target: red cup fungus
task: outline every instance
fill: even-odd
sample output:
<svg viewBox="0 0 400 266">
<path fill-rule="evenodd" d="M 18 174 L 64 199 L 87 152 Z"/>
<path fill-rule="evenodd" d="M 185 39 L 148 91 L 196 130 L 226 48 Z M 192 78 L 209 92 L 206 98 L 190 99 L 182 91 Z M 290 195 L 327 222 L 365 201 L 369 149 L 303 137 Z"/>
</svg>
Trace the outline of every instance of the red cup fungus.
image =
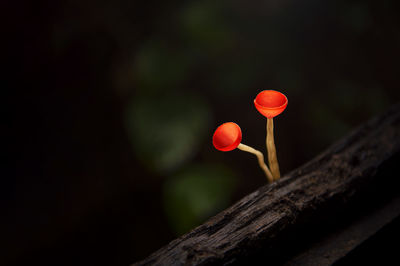
<svg viewBox="0 0 400 266">
<path fill-rule="evenodd" d="M 270 169 L 264 162 L 264 155 L 259 151 L 251 147 L 241 143 L 242 139 L 242 133 L 240 128 L 236 123 L 228 122 L 221 125 L 215 130 L 213 137 L 213 144 L 215 148 L 221 151 L 231 151 L 237 148 L 244 151 L 251 153 L 257 156 L 258 162 L 261 168 L 265 173 L 269 182 L 272 182 L 280 178 L 280 174 L 275 145 L 274 141 L 273 124 L 273 118 L 283 112 L 287 106 L 288 100 L 286 96 L 280 92 L 273 90 L 264 90 L 257 95 L 254 101 L 254 104 L 256 108 L 261 114 L 267 118 L 267 133 L 266 142 L 269 164 Z"/>
<path fill-rule="evenodd" d="M 287 106 L 288 100 L 286 96 L 280 92 L 273 90 L 264 90 L 257 95 L 254 101 L 254 104 L 256 108 L 261 114 L 267 118 L 267 130 L 266 143 L 268 154 L 269 167 L 270 168 L 275 181 L 280 178 L 279 164 L 277 158 L 275 145 L 274 141 L 273 124 L 273 118 L 283 112 Z"/>
<path fill-rule="evenodd" d="M 288 102 L 288 101 L 287 97 L 283 94 L 277 91 L 273 90 L 264 90 L 257 95 L 254 101 L 255 106 L 258 111 L 264 116 L 268 118 L 272 118 L 278 115 L 284 111 L 287 106 Z"/>
<path fill-rule="evenodd" d="M 264 161 L 264 155 L 259 151 L 251 147 L 241 143 L 242 137 L 242 133 L 240 127 L 235 123 L 231 122 L 227 122 L 219 126 L 215 131 L 213 137 L 213 144 L 215 148 L 221 151 L 231 151 L 237 148 L 243 151 L 245 151 L 253 154 L 257 157 L 259 165 L 266 175 L 269 182 L 273 182 L 274 178 Z"/>
<path fill-rule="evenodd" d="M 215 131 L 213 137 L 213 144 L 216 149 L 222 151 L 230 151 L 236 149 L 237 147 L 240 143 L 242 139 L 242 133 L 240 128 L 236 123 L 230 122 L 226 122 L 218 127 Z"/>
</svg>

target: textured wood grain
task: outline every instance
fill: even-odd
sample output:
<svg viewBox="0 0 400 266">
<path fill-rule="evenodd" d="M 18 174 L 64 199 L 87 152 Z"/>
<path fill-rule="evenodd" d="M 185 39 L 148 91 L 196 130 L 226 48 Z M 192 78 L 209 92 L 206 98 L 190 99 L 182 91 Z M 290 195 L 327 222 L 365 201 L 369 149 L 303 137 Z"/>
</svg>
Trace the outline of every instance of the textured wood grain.
<svg viewBox="0 0 400 266">
<path fill-rule="evenodd" d="M 376 184 L 376 175 L 378 168 L 388 160 L 399 154 L 400 150 L 400 105 L 395 105 L 383 115 L 374 118 L 330 147 L 324 152 L 303 166 L 282 177 L 279 181 L 261 188 L 245 197 L 235 204 L 185 235 L 171 242 L 135 265 L 199 265 L 239 263 L 244 258 L 251 256 L 255 252 L 263 251 L 266 257 L 274 257 L 272 253 L 286 246 L 282 242 L 290 231 L 292 235 L 300 228 L 298 224 L 305 224 L 311 220 L 317 221 L 327 215 L 329 208 L 339 208 L 347 204 L 361 191 Z"/>
<path fill-rule="evenodd" d="M 345 257 L 356 248 L 361 245 L 366 243 L 368 239 L 372 237 L 386 226 L 394 222 L 395 218 L 400 217 L 400 197 L 397 197 L 380 208 L 371 212 L 370 214 L 352 223 L 344 229 L 335 232 L 326 236 L 320 241 L 317 242 L 312 246 L 286 262 L 284 266 L 309 265 L 331 265 Z M 378 253 L 376 249 L 374 253 Z"/>
</svg>

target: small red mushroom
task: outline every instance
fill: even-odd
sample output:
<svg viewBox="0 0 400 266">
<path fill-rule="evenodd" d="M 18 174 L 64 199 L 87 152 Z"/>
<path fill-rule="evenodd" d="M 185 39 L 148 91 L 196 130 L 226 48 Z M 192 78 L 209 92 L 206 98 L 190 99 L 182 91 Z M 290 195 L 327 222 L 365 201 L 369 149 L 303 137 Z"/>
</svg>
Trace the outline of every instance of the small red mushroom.
<svg viewBox="0 0 400 266">
<path fill-rule="evenodd" d="M 263 115 L 268 118 L 272 118 L 278 115 L 284 111 L 287 106 L 288 102 L 288 101 L 287 97 L 283 94 L 277 91 L 273 90 L 264 90 L 257 95 L 254 101 L 255 106 L 258 111 Z"/>
<path fill-rule="evenodd" d="M 242 133 L 240 127 L 235 123 L 231 122 L 227 122 L 219 126 L 215 131 L 213 137 L 213 144 L 216 149 L 224 152 L 233 150 L 237 148 L 237 147 L 240 143 L 242 139 Z"/>
<path fill-rule="evenodd" d="M 242 133 L 240 127 L 236 123 L 230 122 L 226 122 L 221 125 L 215 130 L 212 141 L 215 148 L 218 150 L 226 152 L 227 151 L 231 151 L 237 148 L 244 151 L 251 153 L 257 156 L 258 162 L 261 168 L 266 175 L 269 182 L 271 182 L 274 180 L 273 176 L 264 161 L 264 155 L 259 151 L 251 147 L 241 143 L 242 137 Z"/>
<path fill-rule="evenodd" d="M 274 141 L 273 124 L 273 118 L 283 112 L 287 106 L 288 100 L 286 96 L 280 92 L 273 90 L 264 90 L 257 95 L 254 101 L 255 107 L 261 114 L 267 118 L 267 132 L 266 143 L 268 154 L 269 165 L 275 180 L 279 179 L 280 175 L 279 166 L 277 158 L 275 145 Z"/>
</svg>

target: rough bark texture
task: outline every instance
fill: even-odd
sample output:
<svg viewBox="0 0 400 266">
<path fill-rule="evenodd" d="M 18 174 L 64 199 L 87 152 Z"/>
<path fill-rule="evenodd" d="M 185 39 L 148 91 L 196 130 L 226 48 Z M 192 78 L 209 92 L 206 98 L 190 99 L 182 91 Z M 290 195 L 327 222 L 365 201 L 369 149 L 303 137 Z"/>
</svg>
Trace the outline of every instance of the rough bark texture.
<svg viewBox="0 0 400 266">
<path fill-rule="evenodd" d="M 397 253 L 397 246 L 392 243 L 396 243 L 399 236 L 398 231 L 399 226 L 398 217 L 400 217 L 400 197 L 397 197 L 380 208 L 353 222 L 341 230 L 337 230 L 323 237 L 323 239 L 317 242 L 307 249 L 294 257 L 286 261 L 285 266 L 308 265 L 331 265 L 339 262 L 342 258 L 344 265 L 379 265 L 377 264 L 387 265 L 391 264 L 389 259 L 394 258 L 392 261 L 398 261 L 396 254 L 393 256 L 391 248 L 387 248 L 388 244 L 396 247 L 394 253 Z M 384 241 L 380 241 L 379 245 L 383 244 L 383 247 L 373 249 L 374 256 L 379 257 L 378 262 L 374 263 L 366 258 L 366 254 L 360 254 L 361 260 L 354 259 L 354 263 L 346 263 L 352 258 L 351 253 L 357 252 L 357 249 L 373 246 L 374 237 L 382 233 L 385 229 L 388 230 L 389 226 L 397 226 L 389 232 L 392 237 L 387 237 L 386 241 L 392 238 L 390 242 L 385 245 Z M 383 249 L 388 250 L 389 255 L 382 256 L 382 251 L 376 249 Z M 364 260 L 366 263 L 359 263 Z M 383 259 L 387 259 L 386 263 Z"/>
<path fill-rule="evenodd" d="M 386 195 L 396 193 L 392 185 L 397 176 L 391 173 L 393 167 L 397 167 L 400 151 L 400 105 L 395 105 L 383 115 L 374 118 L 339 141 L 308 163 L 284 176 L 277 182 L 262 187 L 185 235 L 171 242 L 135 265 L 198 265 L 221 264 L 239 264 L 261 258 L 265 264 L 283 257 L 294 256 L 297 249 L 307 244 L 308 239 L 316 239 L 319 233 L 345 221 L 365 205 L 372 206 Z"/>
</svg>

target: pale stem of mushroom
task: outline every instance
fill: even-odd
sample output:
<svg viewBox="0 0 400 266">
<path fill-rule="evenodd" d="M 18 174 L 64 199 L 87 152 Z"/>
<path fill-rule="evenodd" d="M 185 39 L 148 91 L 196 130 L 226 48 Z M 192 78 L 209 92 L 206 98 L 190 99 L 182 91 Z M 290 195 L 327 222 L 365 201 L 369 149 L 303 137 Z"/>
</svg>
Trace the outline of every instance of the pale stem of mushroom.
<svg viewBox="0 0 400 266">
<path fill-rule="evenodd" d="M 275 181 L 276 180 L 280 178 L 280 175 L 279 166 L 276 153 L 276 149 L 274 141 L 274 134 L 273 130 L 274 130 L 273 122 L 273 118 L 268 118 L 267 121 L 267 127 L 266 125 L 267 130 L 266 143 L 268 154 L 269 168 L 270 166 L 270 168 Z"/>
<path fill-rule="evenodd" d="M 267 165 L 265 164 L 264 159 L 264 155 L 259 151 L 251 147 L 244 144 L 240 143 L 237 148 L 243 151 L 245 151 L 253 154 L 257 156 L 258 161 L 259 165 L 261 168 L 265 173 L 269 182 L 273 182 L 273 176 L 270 171 Z"/>
</svg>

